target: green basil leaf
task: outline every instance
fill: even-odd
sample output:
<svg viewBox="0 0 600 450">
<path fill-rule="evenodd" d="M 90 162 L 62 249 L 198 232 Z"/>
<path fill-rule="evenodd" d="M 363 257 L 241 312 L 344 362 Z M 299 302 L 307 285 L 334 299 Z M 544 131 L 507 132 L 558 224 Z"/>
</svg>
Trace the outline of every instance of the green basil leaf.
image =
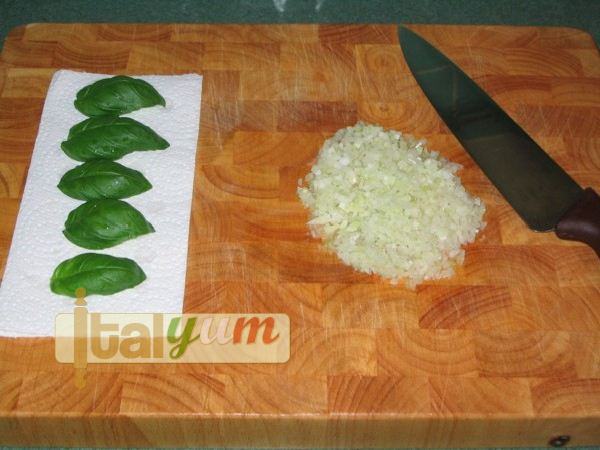
<svg viewBox="0 0 600 450">
<path fill-rule="evenodd" d="M 169 143 L 147 126 L 130 118 L 105 116 L 88 119 L 72 127 L 67 140 L 62 142 L 61 148 L 71 158 L 80 161 L 88 161 L 94 159 L 103 159 L 116 160 L 133 151 L 162 150 L 169 147 Z"/>
<path fill-rule="evenodd" d="M 141 172 L 131 169 L 112 161 L 99 159 L 86 162 L 65 173 L 58 184 L 58 188 L 65 194 L 75 199 L 88 200 L 107 198 L 116 199 L 125 198 L 137 195 L 151 189 L 152 185 Z"/>
<path fill-rule="evenodd" d="M 137 209 L 124 201 L 112 199 L 99 199 L 86 202 L 70 212 L 66 221 L 63 233 L 65 237 L 78 246 L 88 249 L 102 249 L 112 247 L 127 240 L 146 234 L 154 232 L 154 228 Z"/>
<path fill-rule="evenodd" d="M 66 260 L 60 263 L 53 272 L 50 283 L 51 291 L 57 294 L 76 297 L 75 291 L 79 288 L 84 288 L 87 295 L 110 295 L 135 286 L 141 283 L 146 279 L 146 275 L 137 263 L 130 259 L 115 257 L 110 255 L 91 253 L 85 253 Z"/>
<path fill-rule="evenodd" d="M 114 76 L 116 77 L 101 79 L 81 89 L 77 94 L 74 103 L 75 107 L 81 112 L 89 117 L 105 115 L 112 115 L 116 116 L 134 111 L 145 107 L 149 107 L 159 105 L 165 106 L 165 100 L 152 85 L 143 80 L 125 76 Z"/>
</svg>

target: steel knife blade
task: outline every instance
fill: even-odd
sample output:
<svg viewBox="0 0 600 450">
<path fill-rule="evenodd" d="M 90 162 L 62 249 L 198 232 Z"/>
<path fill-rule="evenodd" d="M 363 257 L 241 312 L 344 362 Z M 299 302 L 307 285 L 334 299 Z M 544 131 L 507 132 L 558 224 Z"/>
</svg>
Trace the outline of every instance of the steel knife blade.
<svg viewBox="0 0 600 450">
<path fill-rule="evenodd" d="M 600 258 L 600 198 L 592 188 L 583 189 L 481 88 L 453 62 L 423 38 L 407 28 L 400 26 L 398 32 L 399 41 L 406 61 L 418 84 L 441 118 L 466 150 L 521 218 L 534 231 L 555 231 L 559 238 L 584 242 L 592 247 Z"/>
</svg>

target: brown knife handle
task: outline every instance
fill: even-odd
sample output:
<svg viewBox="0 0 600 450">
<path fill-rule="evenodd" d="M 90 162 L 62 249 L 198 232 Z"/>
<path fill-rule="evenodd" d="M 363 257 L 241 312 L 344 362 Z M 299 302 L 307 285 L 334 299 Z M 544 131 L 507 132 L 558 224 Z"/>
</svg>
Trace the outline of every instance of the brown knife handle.
<svg viewBox="0 0 600 450">
<path fill-rule="evenodd" d="M 600 258 L 600 197 L 592 188 L 587 188 L 578 202 L 567 211 L 561 218 L 556 226 L 556 235 L 562 239 L 579 241 L 585 243 L 591 247 Z"/>
</svg>

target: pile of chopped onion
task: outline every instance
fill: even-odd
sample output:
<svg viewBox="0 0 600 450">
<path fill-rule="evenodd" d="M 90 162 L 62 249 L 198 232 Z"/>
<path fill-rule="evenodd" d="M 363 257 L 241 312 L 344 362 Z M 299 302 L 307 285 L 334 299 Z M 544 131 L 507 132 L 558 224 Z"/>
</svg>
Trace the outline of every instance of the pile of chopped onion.
<svg viewBox="0 0 600 450">
<path fill-rule="evenodd" d="M 445 159 L 436 152 L 429 152 L 424 142 L 391 130 L 387 131 L 379 126 L 360 123 L 354 126 L 339 130 L 325 142 L 311 171 L 305 178 L 306 186 L 299 180 L 298 196 L 312 214 L 308 223 L 313 237 L 319 237 L 347 264 L 362 272 L 379 274 L 395 283 L 403 278 L 411 288 L 425 280 L 449 277 L 453 274 L 453 267 L 464 260 L 463 245 L 473 241 L 478 233 L 485 225 L 483 218 L 485 208 L 481 200 L 468 194 L 456 173 L 461 166 Z"/>
</svg>

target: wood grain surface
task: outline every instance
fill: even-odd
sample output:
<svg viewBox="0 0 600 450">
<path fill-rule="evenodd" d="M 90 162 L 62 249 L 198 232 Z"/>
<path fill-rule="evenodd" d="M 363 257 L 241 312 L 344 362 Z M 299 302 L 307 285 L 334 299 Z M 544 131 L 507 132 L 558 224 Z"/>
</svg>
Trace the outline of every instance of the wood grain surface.
<svg viewBox="0 0 600 450">
<path fill-rule="evenodd" d="M 55 69 L 64 68 L 119 74 L 168 74 L 198 72 L 204 78 L 184 311 L 203 313 L 288 313 L 292 327 L 291 359 L 286 364 L 89 365 L 87 388 L 75 388 L 73 366 L 54 361 L 53 339 L 0 339 L 0 443 L 52 446 L 355 446 L 359 447 L 544 445 L 555 435 L 570 435 L 572 445 L 600 444 L 600 265 L 592 249 L 528 230 L 444 126 L 408 72 L 392 25 L 133 25 L 34 24 L 14 29 L 5 43 L 0 62 L 0 271 L 5 263 L 47 88 Z M 296 181 L 307 172 L 325 137 L 359 120 L 373 122 L 428 139 L 431 148 L 464 166 L 460 174 L 468 190 L 486 201 L 488 226 L 468 250 L 465 264 L 452 279 L 422 284 L 415 292 L 351 270 L 309 237 L 306 227 L 307 214 L 295 196 Z M 591 36 L 575 29 L 471 26 L 413 26 L 480 83 L 580 184 L 600 189 L 600 57 Z"/>
</svg>

